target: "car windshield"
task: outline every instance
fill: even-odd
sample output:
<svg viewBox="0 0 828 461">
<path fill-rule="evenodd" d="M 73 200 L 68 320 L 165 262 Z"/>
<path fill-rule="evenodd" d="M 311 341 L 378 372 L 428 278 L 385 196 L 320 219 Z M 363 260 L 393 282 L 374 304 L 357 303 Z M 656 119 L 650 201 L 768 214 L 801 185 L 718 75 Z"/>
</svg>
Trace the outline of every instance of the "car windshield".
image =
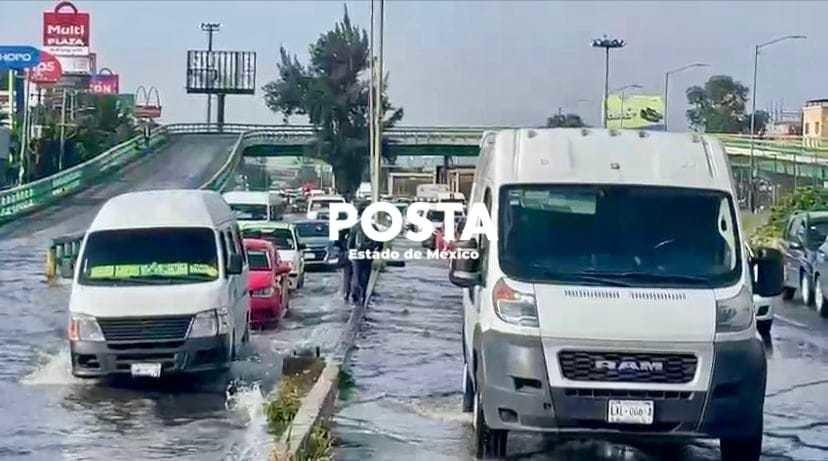
<svg viewBox="0 0 828 461">
<path fill-rule="evenodd" d="M 248 255 L 249 269 L 252 271 L 271 271 L 271 265 L 267 253 L 261 251 L 257 251 L 248 251 Z"/>
<path fill-rule="evenodd" d="M 331 203 L 342 203 L 342 200 L 337 200 L 333 199 L 331 200 L 313 200 L 311 204 L 311 210 L 318 210 L 325 209 L 329 208 Z"/>
<path fill-rule="evenodd" d="M 443 211 L 431 210 L 427 212 L 426 218 L 430 221 L 432 222 L 443 223 L 445 218 L 445 214 Z"/>
<path fill-rule="evenodd" d="M 230 207 L 233 211 L 237 220 L 244 221 L 248 221 L 252 220 L 259 221 L 264 221 L 268 220 L 268 207 L 262 203 L 261 205 L 255 204 L 230 204 Z"/>
<path fill-rule="evenodd" d="M 275 245 L 277 249 L 286 250 L 292 250 L 296 249 L 296 245 L 292 230 L 288 229 L 274 229 L 272 230 L 262 231 L 260 238 L 268 241 Z"/>
<path fill-rule="evenodd" d="M 324 222 L 320 222 L 318 223 L 299 223 L 295 225 L 297 233 L 300 238 L 317 237 L 328 237 L 328 224 Z"/>
<path fill-rule="evenodd" d="M 80 284 L 99 285 L 152 284 L 196 283 L 215 280 L 219 275 L 216 239 L 213 230 L 208 228 L 155 228 L 102 231 L 94 232 L 89 235 L 83 254 L 79 262 L 80 273 L 79 280 Z"/>
<path fill-rule="evenodd" d="M 499 254 L 501 267 L 506 274 L 517 279 L 579 284 L 610 280 L 629 286 L 722 286 L 736 282 L 741 274 L 741 252 L 735 225 L 736 220 L 730 197 L 724 192 L 665 187 L 585 185 L 567 186 L 544 186 L 510 186 L 501 190 L 499 233 Z"/>
</svg>

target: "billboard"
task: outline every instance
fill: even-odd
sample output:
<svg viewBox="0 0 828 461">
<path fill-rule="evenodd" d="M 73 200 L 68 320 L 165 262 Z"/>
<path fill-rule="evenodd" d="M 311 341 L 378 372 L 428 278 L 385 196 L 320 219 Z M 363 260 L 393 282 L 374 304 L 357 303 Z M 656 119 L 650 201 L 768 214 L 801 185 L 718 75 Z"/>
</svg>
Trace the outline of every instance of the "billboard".
<svg viewBox="0 0 828 461">
<path fill-rule="evenodd" d="M 57 58 L 50 53 L 43 51 L 40 52 L 41 62 L 36 66 L 28 71 L 28 77 L 31 82 L 42 85 L 47 85 L 57 83 L 60 79 L 63 73 L 61 64 Z"/>
<path fill-rule="evenodd" d="M 71 3 L 67 1 L 57 4 L 53 11 L 46 11 L 43 15 L 43 46 L 48 47 L 59 47 L 67 50 L 57 54 L 88 54 L 88 48 L 90 44 L 90 17 L 88 13 L 82 13 Z M 86 48 L 86 53 L 83 52 L 82 48 Z"/>
<path fill-rule="evenodd" d="M 69 56 L 59 55 L 57 58 L 61 65 L 64 74 L 76 74 L 87 75 L 91 73 L 91 61 L 89 56 Z"/>
<path fill-rule="evenodd" d="M 663 126 L 664 106 L 663 97 L 654 95 L 627 95 L 613 94 L 608 97 L 607 104 L 607 127 L 617 129 L 621 128 L 640 129 L 656 129 Z"/>
<path fill-rule="evenodd" d="M 189 50 L 187 54 L 187 75 L 186 88 L 188 93 L 205 94 L 254 94 L 255 90 L 256 64 L 256 53 L 239 51 L 221 51 Z"/>
<path fill-rule="evenodd" d="M 115 95 L 119 94 L 119 76 L 107 68 L 103 68 L 100 73 L 91 76 L 89 84 L 89 89 L 92 93 L 97 94 Z"/>
<path fill-rule="evenodd" d="M 4 70 L 13 69 L 17 70 L 30 68 L 38 65 L 41 59 L 39 50 L 30 46 L 0 46 L 0 69 Z"/>
</svg>

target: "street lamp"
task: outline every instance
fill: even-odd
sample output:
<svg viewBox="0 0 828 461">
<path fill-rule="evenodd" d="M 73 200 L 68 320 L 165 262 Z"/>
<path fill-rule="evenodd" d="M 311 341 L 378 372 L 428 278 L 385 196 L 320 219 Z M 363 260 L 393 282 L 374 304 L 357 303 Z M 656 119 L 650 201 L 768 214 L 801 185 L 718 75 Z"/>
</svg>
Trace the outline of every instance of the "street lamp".
<svg viewBox="0 0 828 461">
<path fill-rule="evenodd" d="M 623 128 L 624 114 L 624 107 L 625 91 L 629 89 L 639 89 L 644 88 L 638 84 L 630 84 L 615 89 L 611 92 L 614 93 L 621 92 L 620 117 L 620 128 Z"/>
<path fill-rule="evenodd" d="M 783 41 L 795 39 L 806 39 L 807 35 L 786 35 L 766 42 L 755 45 L 753 81 L 750 121 L 750 146 L 749 150 L 750 168 L 750 181 L 751 185 L 749 191 L 749 203 L 751 212 L 755 212 L 755 172 L 754 149 L 755 127 L 755 118 L 757 91 L 758 69 L 758 58 L 761 49 Z"/>
<path fill-rule="evenodd" d="M 665 72 L 664 95 L 664 109 L 663 113 L 664 123 L 664 132 L 668 131 L 668 96 L 669 78 L 671 74 L 677 73 L 694 68 L 705 67 L 709 67 L 709 64 L 701 63 L 693 63 Z"/>
<path fill-rule="evenodd" d="M 593 39 L 591 46 L 597 48 L 605 48 L 605 73 L 603 105 L 603 127 L 607 128 L 607 101 L 609 90 L 608 86 L 609 68 L 609 55 L 610 49 L 621 48 L 625 46 L 625 41 L 618 39 L 610 39 L 605 35 L 600 39 Z"/>
<path fill-rule="evenodd" d="M 212 65 L 212 57 L 211 55 L 213 43 L 213 34 L 219 31 L 222 25 L 219 23 L 206 23 L 202 22 L 200 25 L 200 29 L 208 34 L 208 65 L 207 63 L 208 70 L 207 74 L 209 77 L 209 71 Z M 212 94 L 208 93 L 207 96 L 207 124 L 211 124 L 211 110 Z M 208 87 L 212 87 L 212 79 L 208 78 Z"/>
</svg>

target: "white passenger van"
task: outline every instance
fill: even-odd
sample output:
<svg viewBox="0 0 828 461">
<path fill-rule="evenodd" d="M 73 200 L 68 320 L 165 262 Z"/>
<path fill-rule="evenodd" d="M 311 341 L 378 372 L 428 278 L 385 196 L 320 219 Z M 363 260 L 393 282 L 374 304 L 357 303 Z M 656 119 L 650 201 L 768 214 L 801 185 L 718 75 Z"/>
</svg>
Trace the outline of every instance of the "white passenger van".
<svg viewBox="0 0 828 461">
<path fill-rule="evenodd" d="M 324 219 L 319 214 L 328 215 L 331 203 L 345 203 L 345 199 L 341 196 L 337 195 L 311 195 L 308 199 L 306 218 L 310 220 Z M 327 220 L 327 215 L 323 217 Z"/>
<path fill-rule="evenodd" d="M 284 208 L 284 200 L 278 193 L 263 191 L 231 191 L 223 194 L 223 197 L 233 211 L 238 221 L 253 222 L 270 222 L 282 219 Z"/>
<path fill-rule="evenodd" d="M 231 210 L 218 193 L 192 190 L 170 190 L 129 193 L 112 198 L 101 208 L 84 237 L 76 268 L 69 305 L 70 317 L 68 331 L 73 375 L 81 377 L 97 377 L 118 374 L 155 378 L 181 372 L 198 372 L 225 369 L 235 357 L 241 345 L 249 339 L 248 320 L 249 316 L 248 269 L 240 232 Z"/>
<path fill-rule="evenodd" d="M 463 287 L 465 376 L 464 410 L 473 411 L 478 456 L 504 455 L 509 431 L 541 431 L 576 437 L 686 440 L 694 438 L 720 438 L 723 460 L 758 460 L 761 453 L 766 364 L 764 347 L 756 335 L 751 292 L 770 297 L 782 291 L 781 253 L 766 249 L 757 252 L 755 283 L 744 254 L 736 194 L 726 154 L 716 138 L 693 134 L 581 129 L 520 129 L 487 133 L 483 138 L 470 203 L 485 203 L 497 228 L 497 240 L 457 242 L 459 248 L 479 248 L 479 258 L 452 261 L 451 282 Z"/>
</svg>

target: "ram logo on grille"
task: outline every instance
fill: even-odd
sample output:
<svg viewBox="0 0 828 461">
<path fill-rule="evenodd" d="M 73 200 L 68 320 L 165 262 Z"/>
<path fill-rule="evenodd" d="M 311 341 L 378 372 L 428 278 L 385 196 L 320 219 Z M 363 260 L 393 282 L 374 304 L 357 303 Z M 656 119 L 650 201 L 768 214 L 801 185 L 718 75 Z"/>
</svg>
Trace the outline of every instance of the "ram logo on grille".
<svg viewBox="0 0 828 461">
<path fill-rule="evenodd" d="M 601 360 L 596 360 L 594 364 L 596 370 L 615 370 L 622 371 L 626 370 L 635 371 L 641 371 L 662 372 L 664 369 L 664 363 L 655 361 L 623 361 Z"/>
</svg>

